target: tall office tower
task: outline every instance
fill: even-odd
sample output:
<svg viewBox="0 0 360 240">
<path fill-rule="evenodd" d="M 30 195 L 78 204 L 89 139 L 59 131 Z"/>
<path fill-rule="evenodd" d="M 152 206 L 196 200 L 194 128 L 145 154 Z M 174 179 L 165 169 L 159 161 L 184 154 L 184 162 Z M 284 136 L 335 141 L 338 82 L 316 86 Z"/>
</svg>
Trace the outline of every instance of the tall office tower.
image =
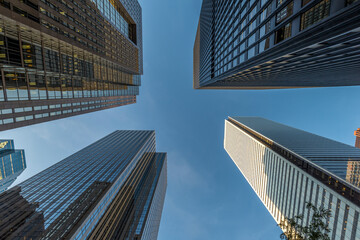
<svg viewBox="0 0 360 240">
<path fill-rule="evenodd" d="M 348 172 L 352 172 L 353 174 L 348 176 L 347 180 L 356 186 L 360 188 L 360 161 L 358 162 L 349 162 L 348 167 Z M 356 137 L 355 147 L 358 148 L 360 148 L 360 129 L 357 129 L 354 133 L 354 134 Z"/>
<path fill-rule="evenodd" d="M 360 148 L 360 128 L 358 128 L 354 133 L 354 134 L 356 137 L 355 147 Z"/>
<path fill-rule="evenodd" d="M 356 0 L 203 0 L 197 33 L 194 48 L 194 88 L 205 89 L 258 89 L 335 86 L 360 85 L 359 73 L 360 61 L 359 55 L 360 19 L 360 2 Z"/>
<path fill-rule="evenodd" d="M 144 240 L 157 239 L 158 230 L 167 186 L 167 166 L 166 153 L 155 153 L 155 131 L 116 131 L 34 176 L 15 187 L 8 190 L 0 195 L 0 219 L 9 219 L 6 225 L 0 221 L 0 235 L 12 239 L 123 239 Z"/>
<path fill-rule="evenodd" d="M 16 150 L 14 146 L 14 140 L 0 140 L 0 193 L 4 192 L 17 178 L 26 168 L 26 162 L 25 157 L 24 150 Z"/>
<path fill-rule="evenodd" d="M 360 163 L 360 149 L 313 134 L 277 123 L 266 119 L 254 117 L 230 117 L 225 123 L 225 136 L 224 145 L 226 150 L 236 165 L 278 224 L 286 217 L 291 218 L 295 216 L 304 214 L 304 218 L 298 222 L 304 226 L 309 224 L 312 214 L 306 207 L 306 202 L 310 202 L 317 207 L 323 207 L 331 210 L 332 216 L 328 219 L 330 231 L 330 240 L 355 240 L 360 239 L 360 188 L 347 181 L 347 178 L 357 173 L 348 171 L 348 163 Z"/>
<path fill-rule="evenodd" d="M 57 1 L 51 0 L 29 0 L 19 1 L 1 0 L 0 5 L 0 81 L 0 131 L 72 116 L 134 103 L 139 92 L 140 76 L 143 70 L 142 61 L 142 10 L 137 0 L 84 0 L 80 1 L 66 0 Z"/>
</svg>

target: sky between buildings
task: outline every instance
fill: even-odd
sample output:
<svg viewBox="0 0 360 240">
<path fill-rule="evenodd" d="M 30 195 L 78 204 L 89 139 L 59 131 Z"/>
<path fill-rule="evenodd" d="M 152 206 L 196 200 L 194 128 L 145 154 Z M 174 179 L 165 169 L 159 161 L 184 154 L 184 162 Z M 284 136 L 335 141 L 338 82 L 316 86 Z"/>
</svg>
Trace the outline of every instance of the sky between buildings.
<svg viewBox="0 0 360 240">
<path fill-rule="evenodd" d="M 345 87 L 283 90 L 227 90 L 192 90 L 192 51 L 202 0 L 140 0 L 143 10 L 144 74 L 137 104 L 45 123 L 8 131 L 1 132 L 0 138 L 15 139 L 15 147 L 25 149 L 28 167 L 15 183 L 19 183 L 117 129 L 156 129 L 157 151 L 168 152 L 168 187 L 158 240 L 217 240 L 228 239 L 265 240 L 279 239 L 280 230 L 272 218 L 226 153 L 223 147 L 224 120 L 229 116 L 260 116 L 352 145 L 356 142 L 352 132 L 360 126 L 360 87 Z"/>
</svg>

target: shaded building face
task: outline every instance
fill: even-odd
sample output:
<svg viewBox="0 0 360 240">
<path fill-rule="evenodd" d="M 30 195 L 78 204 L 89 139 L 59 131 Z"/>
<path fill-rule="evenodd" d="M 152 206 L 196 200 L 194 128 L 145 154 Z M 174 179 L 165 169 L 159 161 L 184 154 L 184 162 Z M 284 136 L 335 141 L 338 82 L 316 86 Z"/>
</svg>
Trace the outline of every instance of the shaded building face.
<svg viewBox="0 0 360 240">
<path fill-rule="evenodd" d="M 0 193 L 6 190 L 17 178 L 26 168 L 26 162 L 25 157 L 24 150 L 19 150 L 15 149 L 13 140 L 0 140 Z"/>
<path fill-rule="evenodd" d="M 156 239 L 160 222 L 160 218 L 165 196 L 167 181 L 166 153 L 155 153 L 155 131 L 117 131 L 111 134 L 74 154 L 18 185 L 21 189 L 20 194 L 29 204 L 36 204 L 36 213 L 41 213 L 43 221 L 43 230 L 29 235 L 19 232 L 16 237 L 29 237 L 47 239 L 147 239 Z"/>
<path fill-rule="evenodd" d="M 359 85 L 359 56 L 352 50 L 358 47 L 360 20 L 359 13 L 360 5 L 358 1 L 342 0 L 295 0 L 291 1 L 275 0 L 250 0 L 246 1 L 226 0 L 203 0 L 198 29 L 194 46 L 194 87 L 206 89 L 260 89 Z"/>
<path fill-rule="evenodd" d="M 275 220 L 279 224 L 283 219 L 305 214 L 300 223 L 304 226 L 308 226 L 312 214 L 306 207 L 306 202 L 310 202 L 317 207 L 323 207 L 331 210 L 332 216 L 327 220 L 331 231 L 329 235 L 331 240 L 342 239 L 354 240 L 360 238 L 360 223 L 359 219 L 360 207 L 360 189 L 350 179 L 354 177 L 355 171 L 349 172 L 348 168 L 349 164 L 360 163 L 360 153 L 359 149 L 297 129 L 264 119 L 253 117 L 230 117 L 225 123 L 225 132 L 224 145 L 227 152 Z"/>
<path fill-rule="evenodd" d="M 112 1 L 106 0 L 92 1 L 88 0 L 79 2 L 69 1 L 52 2 L 45 0 L 29 0 L 25 1 L 1 1 L 0 8 L 0 130 L 4 130 L 114 107 L 134 103 L 139 92 L 140 78 L 142 71 L 142 17 L 141 8 L 137 0 L 120 0 Z"/>
</svg>

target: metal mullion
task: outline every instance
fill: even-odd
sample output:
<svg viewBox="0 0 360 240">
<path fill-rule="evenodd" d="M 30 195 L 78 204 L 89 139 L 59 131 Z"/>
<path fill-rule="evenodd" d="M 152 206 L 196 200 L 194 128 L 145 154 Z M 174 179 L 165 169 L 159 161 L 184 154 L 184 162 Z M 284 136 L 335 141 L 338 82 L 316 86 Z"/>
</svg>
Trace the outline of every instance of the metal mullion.
<svg viewBox="0 0 360 240">
<path fill-rule="evenodd" d="M 7 97 L 6 86 L 4 72 L 3 68 L 1 68 L 1 73 L 2 83 L 4 95 L 4 102 L 7 102 L 8 101 Z"/>
<path fill-rule="evenodd" d="M 61 95 L 61 99 L 64 99 L 63 94 L 62 79 L 61 81 L 62 75 L 62 71 L 61 73 L 62 67 L 62 59 L 60 50 L 61 46 L 60 41 L 57 42 L 58 45 L 58 49 L 59 59 L 61 59 L 60 62 L 59 75 L 60 87 Z M 72 58 L 73 58 L 72 62 L 74 63 L 73 50 L 74 46 L 71 47 L 72 51 Z M 74 73 L 74 64 L 72 64 L 73 65 L 72 67 Z M 74 75 L 74 74 L 75 73 L 71 74 Z"/>
<path fill-rule="evenodd" d="M 44 44 L 44 38 L 45 37 L 41 36 L 41 50 L 43 66 L 44 76 L 45 85 L 46 91 L 46 96 L 48 101 L 50 99 L 49 96 L 48 82 L 47 75 L 47 71 L 46 67 L 45 58 L 44 49 L 45 51 Z"/>
</svg>

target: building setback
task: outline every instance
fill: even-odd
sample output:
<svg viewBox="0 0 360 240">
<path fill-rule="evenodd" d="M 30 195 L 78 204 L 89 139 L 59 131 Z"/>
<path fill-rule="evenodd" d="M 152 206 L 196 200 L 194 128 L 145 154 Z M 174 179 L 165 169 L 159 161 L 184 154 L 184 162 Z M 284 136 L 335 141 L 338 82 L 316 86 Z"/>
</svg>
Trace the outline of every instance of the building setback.
<svg viewBox="0 0 360 240">
<path fill-rule="evenodd" d="M 4 192 L 17 178 L 26 168 L 26 162 L 25 157 L 24 150 L 19 150 L 15 149 L 13 140 L 0 140 L 0 193 Z"/>
<path fill-rule="evenodd" d="M 10 239 L 126 239 L 148 240 L 157 238 L 167 185 L 167 166 L 166 153 L 155 153 L 155 131 L 116 131 L 103 138 L 5 192 L 0 195 L 0 211 L 1 219 L 5 219 L 6 224 L 0 220 L 0 234 Z"/>
<path fill-rule="evenodd" d="M 299 222 L 303 225 L 308 225 L 312 215 L 306 207 L 306 202 L 310 202 L 317 207 L 323 207 L 331 210 L 332 215 L 328 220 L 330 231 L 330 240 L 355 240 L 360 239 L 360 192 L 359 185 L 355 186 L 353 181 L 359 180 L 359 172 L 352 171 L 347 166 L 360 163 L 360 149 L 313 134 L 265 119 L 256 117 L 230 117 L 225 122 L 225 132 L 224 145 L 227 152 L 260 199 L 278 224 L 285 219 L 304 214 L 304 218 Z"/>
<path fill-rule="evenodd" d="M 140 78 L 143 70 L 142 61 L 142 15 L 141 8 L 137 0 L 86 0 L 80 1 L 66 0 L 62 1 L 42 0 L 13 1 L 5 0 L 0 2 L 0 131 L 72 116 L 134 103 L 139 92 Z"/>
<path fill-rule="evenodd" d="M 360 46 L 360 1 L 354 0 L 203 0 L 199 22 L 194 47 L 194 88 L 201 89 L 263 89 L 360 85 L 360 60 L 359 56 Z"/>
</svg>

